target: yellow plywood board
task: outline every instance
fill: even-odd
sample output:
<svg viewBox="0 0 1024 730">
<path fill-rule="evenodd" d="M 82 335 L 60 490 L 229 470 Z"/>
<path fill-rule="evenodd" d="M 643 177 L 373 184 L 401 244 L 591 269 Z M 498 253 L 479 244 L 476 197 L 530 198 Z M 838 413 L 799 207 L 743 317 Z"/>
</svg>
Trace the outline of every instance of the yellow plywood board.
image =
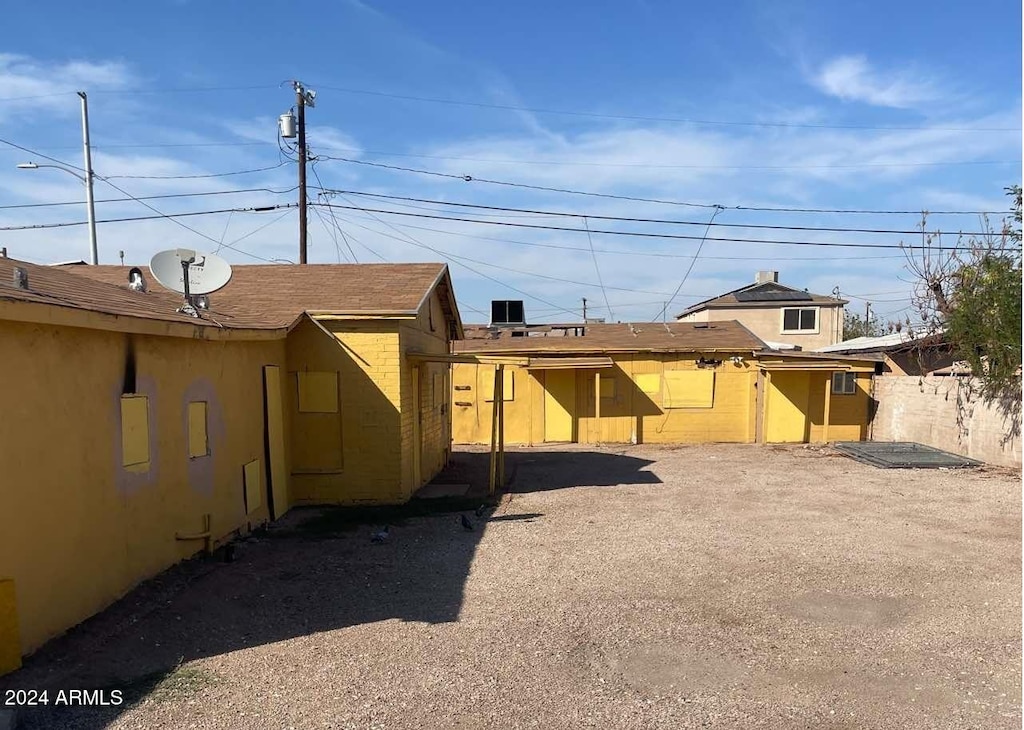
<svg viewBox="0 0 1024 730">
<path fill-rule="evenodd" d="M 514 400 L 514 372 L 507 368 L 503 370 L 503 382 L 502 401 L 507 402 Z M 487 368 L 483 368 L 481 376 L 483 378 L 482 389 L 485 396 L 485 401 L 489 402 L 493 402 L 494 398 L 494 380 L 493 371 Z"/>
<path fill-rule="evenodd" d="M 614 399 L 616 395 L 616 380 L 612 377 L 602 377 L 600 380 L 600 397 L 603 399 Z"/>
<path fill-rule="evenodd" d="M 806 372 L 773 372 L 771 376 L 769 387 L 767 391 L 768 405 L 765 427 L 765 441 L 769 443 L 799 443 L 807 440 L 808 414 L 810 402 L 811 374 Z"/>
<path fill-rule="evenodd" d="M 338 372 L 313 372 L 297 372 L 298 380 L 298 407 L 300 413 L 333 413 L 338 412 Z"/>
<path fill-rule="evenodd" d="M 251 514 L 260 508 L 262 504 L 262 495 L 260 469 L 260 462 L 258 459 L 245 464 L 243 468 L 243 472 L 246 506 L 247 513 Z"/>
<path fill-rule="evenodd" d="M 140 395 L 123 395 L 120 402 L 121 411 L 122 463 L 124 467 L 146 465 L 150 461 L 149 444 L 148 397 Z"/>
<path fill-rule="evenodd" d="M 573 427 L 575 418 L 576 370 L 550 370 L 544 374 L 544 440 L 551 442 L 572 442 L 575 436 Z"/>
<path fill-rule="evenodd" d="M 650 395 L 655 395 L 661 392 L 661 373 L 641 373 L 636 375 L 636 379 L 637 387 L 644 393 Z"/>
<path fill-rule="evenodd" d="M 0 676 L 18 669 L 21 665 L 21 649 L 14 581 L 10 579 L 0 579 Z"/>
<path fill-rule="evenodd" d="M 713 408 L 715 372 L 711 370 L 688 370 L 686 371 L 668 371 L 664 373 L 665 385 L 664 408 Z"/>
<path fill-rule="evenodd" d="M 206 401 L 196 401 L 188 403 L 188 432 L 189 454 L 190 458 L 204 457 L 208 455 L 207 406 Z"/>
</svg>

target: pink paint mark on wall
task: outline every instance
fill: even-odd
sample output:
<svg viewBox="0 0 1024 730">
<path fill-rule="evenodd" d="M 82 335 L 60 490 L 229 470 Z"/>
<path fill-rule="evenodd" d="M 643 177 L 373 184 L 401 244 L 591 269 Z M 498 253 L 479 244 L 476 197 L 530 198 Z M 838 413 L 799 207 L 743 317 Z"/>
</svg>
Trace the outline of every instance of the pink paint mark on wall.
<svg viewBox="0 0 1024 730">
<path fill-rule="evenodd" d="M 209 497 L 213 496 L 216 485 L 216 465 L 226 449 L 226 430 L 222 408 L 213 383 L 207 379 L 203 378 L 193 381 L 185 390 L 180 401 L 185 449 L 181 456 L 187 460 L 188 481 L 191 489 L 201 495 Z M 189 403 L 199 401 L 206 402 L 208 455 L 199 457 L 190 457 L 187 450 L 189 425 L 188 420 L 188 411 Z"/>
</svg>

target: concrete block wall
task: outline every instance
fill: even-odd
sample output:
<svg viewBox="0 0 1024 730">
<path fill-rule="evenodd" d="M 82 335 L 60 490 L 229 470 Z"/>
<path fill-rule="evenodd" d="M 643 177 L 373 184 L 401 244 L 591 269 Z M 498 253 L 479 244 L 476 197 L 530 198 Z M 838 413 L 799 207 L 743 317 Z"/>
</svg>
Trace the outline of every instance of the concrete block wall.
<svg viewBox="0 0 1024 730">
<path fill-rule="evenodd" d="M 914 441 L 992 464 L 1021 468 L 1021 437 L 1008 438 L 1012 424 L 995 406 L 967 396 L 967 383 L 963 378 L 927 376 L 879 376 L 874 379 L 873 396 L 877 403 L 870 433 L 872 441 Z M 958 426 L 958 412 L 961 408 L 962 415 Z"/>
</svg>

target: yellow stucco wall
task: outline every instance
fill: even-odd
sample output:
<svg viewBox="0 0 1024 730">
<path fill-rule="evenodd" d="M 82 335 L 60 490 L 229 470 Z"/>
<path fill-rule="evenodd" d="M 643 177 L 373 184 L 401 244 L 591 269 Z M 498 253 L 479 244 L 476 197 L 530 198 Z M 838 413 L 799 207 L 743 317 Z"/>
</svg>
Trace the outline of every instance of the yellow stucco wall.
<svg viewBox="0 0 1024 730">
<path fill-rule="evenodd" d="M 414 363 L 404 356 L 401 361 L 401 440 L 402 462 L 401 491 L 403 498 L 407 498 L 439 472 L 447 463 L 451 446 L 451 373 L 449 364 L 425 362 Z M 412 351 L 429 354 L 447 354 L 450 350 L 446 321 L 439 296 L 436 290 L 427 298 L 416 319 L 400 321 L 400 349 L 403 354 Z M 419 476 L 415 474 L 416 454 L 414 419 L 419 419 Z M 414 402 L 413 378 L 418 378 L 419 403 Z"/>
<path fill-rule="evenodd" d="M 730 362 L 731 353 L 717 353 L 712 357 L 724 361 L 715 370 L 711 408 L 669 408 L 673 396 L 665 383 L 673 379 L 665 372 L 698 371 L 695 355 L 612 355 L 614 368 L 571 370 L 575 377 L 575 439 L 581 443 L 663 443 L 752 442 L 755 438 L 756 370 L 746 361 L 736 366 Z M 492 380 L 494 368 L 490 365 L 458 364 L 453 367 L 453 430 L 456 443 L 489 444 L 493 404 L 485 399 L 485 383 Z M 510 367 L 514 378 L 514 398 L 505 402 L 505 442 L 511 444 L 535 444 L 545 441 L 545 380 L 549 371 Z M 600 405 L 600 418 L 596 416 L 595 391 L 598 371 L 605 385 Z"/>
<path fill-rule="evenodd" d="M 132 586 L 202 549 L 203 541 L 178 541 L 174 533 L 200 533 L 204 514 L 209 514 L 215 541 L 269 519 L 265 498 L 260 509 L 246 515 L 243 497 L 243 464 L 264 459 L 262 367 L 284 362 L 284 341 L 214 341 L 110 332 L 103 330 L 21 323 L 0 320 L 4 377 L 0 379 L 0 397 L 5 413 L 0 420 L 0 463 L 3 467 L 0 495 L 0 578 L 14 579 L 22 651 L 28 652 L 116 600 Z M 126 468 L 122 459 L 121 398 L 125 389 L 148 398 L 148 463 Z M 207 402 L 209 456 L 189 458 L 188 403 Z"/>
<path fill-rule="evenodd" d="M 870 373 L 857 373 L 856 393 L 846 395 L 830 393 L 827 431 L 824 425 L 826 393 L 831 387 L 831 371 L 776 371 L 770 373 L 767 382 L 767 402 L 764 417 L 766 443 L 779 443 L 841 441 L 858 441 L 866 437 L 871 379 Z"/>
<path fill-rule="evenodd" d="M 387 503 L 401 501 L 400 380 L 398 323 L 375 320 L 321 320 L 318 324 L 306 319 L 289 333 L 287 345 L 286 408 L 291 415 L 290 441 L 292 446 L 291 496 L 295 504 Z M 299 412 L 299 383 L 300 373 L 337 374 L 337 410 L 333 412 Z"/>
<path fill-rule="evenodd" d="M 493 402 L 488 400 L 488 394 L 493 391 L 495 366 L 459 363 L 452 366 L 452 421 L 453 439 L 455 443 L 489 444 L 493 413 Z M 504 406 L 505 430 L 505 443 L 510 444 L 531 444 L 543 442 L 544 438 L 543 420 L 544 406 L 543 372 L 539 371 L 530 371 L 525 368 L 509 366 L 506 384 L 511 383 L 511 397 L 506 391 Z"/>
<path fill-rule="evenodd" d="M 446 363 L 414 362 L 405 356 L 408 351 L 430 354 L 449 354 L 448 325 L 436 291 L 426 299 L 418 315 L 388 319 L 317 318 L 316 323 L 305 319 L 288 336 L 287 406 L 291 415 L 292 473 L 292 500 L 300 504 L 393 504 L 405 502 L 446 465 L 451 445 L 451 395 L 449 367 Z M 336 379 L 336 395 L 325 392 L 325 384 Z M 418 419 L 420 449 L 417 457 L 414 419 Z M 418 384 L 419 402 L 414 402 L 414 377 Z M 333 412 L 324 404 L 333 399 L 338 403 Z M 418 457 L 420 475 L 415 474 Z"/>
</svg>

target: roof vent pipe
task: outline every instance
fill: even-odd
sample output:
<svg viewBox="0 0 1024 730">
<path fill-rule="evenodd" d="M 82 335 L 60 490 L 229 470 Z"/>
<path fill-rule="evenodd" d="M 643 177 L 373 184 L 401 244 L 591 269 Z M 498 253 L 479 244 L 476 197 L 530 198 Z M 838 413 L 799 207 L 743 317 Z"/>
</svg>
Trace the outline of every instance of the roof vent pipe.
<svg viewBox="0 0 1024 730">
<path fill-rule="evenodd" d="M 14 267 L 13 272 L 13 281 L 15 288 L 25 290 L 29 289 L 28 271 L 22 267 Z"/>
</svg>

